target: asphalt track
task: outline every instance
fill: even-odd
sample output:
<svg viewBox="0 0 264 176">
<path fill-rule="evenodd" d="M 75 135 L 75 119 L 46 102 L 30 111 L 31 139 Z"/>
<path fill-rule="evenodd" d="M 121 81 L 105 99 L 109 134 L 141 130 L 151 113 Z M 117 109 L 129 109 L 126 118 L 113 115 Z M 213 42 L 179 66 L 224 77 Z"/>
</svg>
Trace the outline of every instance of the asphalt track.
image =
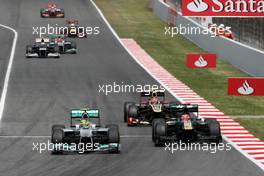
<svg viewBox="0 0 264 176">
<path fill-rule="evenodd" d="M 4 78 L 5 76 L 6 70 L 8 63 L 11 49 L 13 37 L 14 37 L 12 31 L 9 30 L 5 28 L 1 27 L 0 28 L 0 62 L 0 91 L 2 90 L 2 86 L 4 82 Z"/>
<path fill-rule="evenodd" d="M 51 124 L 65 123 L 70 109 L 86 106 L 101 108 L 102 124 L 115 123 L 119 124 L 121 135 L 127 136 L 121 139 L 122 145 L 122 154 L 101 154 L 97 153 L 83 154 L 71 154 L 60 156 L 54 156 L 47 152 L 40 153 L 32 150 L 32 142 L 47 142 L 48 138 L 4 138 L 0 138 L 0 175 L 11 176 L 22 175 L 26 176 L 67 175 L 111 175 L 115 176 L 132 175 L 163 175 L 170 176 L 181 175 L 186 176 L 190 175 L 203 176 L 232 176 L 236 175 L 243 176 L 260 176 L 264 173 L 251 162 L 234 149 L 228 152 L 218 152 L 214 154 L 202 151 L 179 151 L 173 154 L 167 152 L 162 148 L 154 148 L 149 136 L 151 128 L 128 128 L 122 121 L 122 106 L 124 101 L 138 101 L 138 95 L 131 93 L 112 94 L 108 96 L 98 92 L 98 85 L 117 83 L 138 84 L 157 84 L 126 52 L 111 33 L 92 4 L 87 0 L 71 0 L 57 1 L 65 9 L 67 17 L 77 18 L 82 26 L 100 26 L 100 35 L 78 40 L 77 45 L 80 52 L 76 55 L 65 55 L 58 59 L 25 59 L 25 44 L 30 44 L 34 39 L 32 27 L 50 24 L 64 25 L 64 19 L 39 19 L 39 9 L 45 5 L 47 1 L 33 0 L 0 0 L 0 23 L 11 26 L 17 30 L 19 36 L 8 90 L 4 112 L 0 128 L 0 136 L 49 136 Z M 1 53 L 0 58 L 6 58 L 7 52 Z M 9 47 L 12 41 L 4 43 L 4 47 Z M 1 36 L 0 41 L 7 40 Z M 173 98 L 168 96 L 169 100 Z"/>
</svg>

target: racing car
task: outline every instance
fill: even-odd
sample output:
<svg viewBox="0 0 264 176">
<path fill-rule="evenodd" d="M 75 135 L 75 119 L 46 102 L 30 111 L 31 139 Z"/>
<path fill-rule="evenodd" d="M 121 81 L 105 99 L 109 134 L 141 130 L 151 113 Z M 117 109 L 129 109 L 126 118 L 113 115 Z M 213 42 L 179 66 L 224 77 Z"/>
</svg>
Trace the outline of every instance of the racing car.
<svg viewBox="0 0 264 176">
<path fill-rule="evenodd" d="M 126 122 L 128 126 L 147 125 L 151 125 L 154 118 L 165 118 L 168 113 L 168 108 L 170 103 L 173 103 L 171 102 L 165 102 L 165 94 L 164 90 L 153 90 L 151 91 L 141 92 L 140 96 L 140 100 L 138 104 L 137 104 L 133 102 L 125 102 L 124 105 L 124 122 Z"/>
<path fill-rule="evenodd" d="M 71 152 L 69 151 L 78 152 L 83 149 L 73 146 L 80 146 L 81 143 L 84 146 L 89 146 L 89 148 L 85 148 L 82 152 L 102 151 L 106 151 L 112 153 L 120 153 L 120 139 L 118 126 L 114 124 L 110 124 L 103 127 L 100 122 L 99 109 L 93 109 L 85 108 L 83 109 L 75 109 L 71 111 L 71 118 L 69 127 L 65 127 L 65 125 L 52 125 L 51 140 L 54 146 L 52 153 L 55 154 L 63 154 L 63 152 Z"/>
<path fill-rule="evenodd" d="M 61 8 L 57 8 L 57 5 L 53 2 L 51 3 L 49 3 L 47 8 L 41 8 L 40 12 L 40 16 L 43 18 L 64 18 L 65 14 L 64 11 L 65 10 Z"/>
<path fill-rule="evenodd" d="M 50 40 L 47 38 L 36 38 L 35 43 L 32 45 L 27 45 L 26 48 L 26 57 L 29 58 L 59 58 L 60 56 L 59 50 L 58 46 L 51 44 L 50 45 Z"/>
<path fill-rule="evenodd" d="M 157 146 L 162 146 L 166 142 L 170 141 L 179 142 L 179 141 L 186 142 L 212 142 L 219 143 L 222 139 L 220 127 L 219 123 L 216 119 L 212 118 L 208 118 L 206 119 L 199 117 L 198 112 L 198 105 L 184 104 L 175 104 L 170 104 L 170 114 L 168 119 L 161 119 L 163 118 L 156 119 L 152 127 L 152 139 L 156 147 Z"/>
<path fill-rule="evenodd" d="M 230 26 L 225 26 L 224 24 L 220 24 L 218 27 L 217 24 L 208 24 L 208 26 L 209 30 L 215 34 L 217 36 L 222 36 L 226 38 L 233 39 L 234 39 L 234 36 Z"/>
<path fill-rule="evenodd" d="M 67 40 L 64 35 L 60 35 L 52 34 L 53 35 L 49 35 L 48 37 L 50 40 L 50 45 L 58 46 L 58 47 L 60 54 L 76 54 L 77 52 L 77 47 L 75 42 L 73 41 Z"/>
<path fill-rule="evenodd" d="M 86 32 L 85 34 L 84 28 L 80 27 L 78 23 L 79 23 L 78 20 L 70 19 L 71 20 L 66 20 L 67 27 L 63 28 L 60 32 L 60 33 L 65 35 L 66 37 L 77 38 L 82 38 L 86 37 Z"/>
</svg>

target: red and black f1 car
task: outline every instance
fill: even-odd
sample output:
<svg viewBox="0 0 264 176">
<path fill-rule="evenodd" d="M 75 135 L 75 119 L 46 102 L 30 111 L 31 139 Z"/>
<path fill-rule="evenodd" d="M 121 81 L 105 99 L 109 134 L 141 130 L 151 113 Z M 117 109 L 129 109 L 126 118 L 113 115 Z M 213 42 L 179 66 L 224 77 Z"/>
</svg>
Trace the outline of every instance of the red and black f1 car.
<svg viewBox="0 0 264 176">
<path fill-rule="evenodd" d="M 153 119 L 158 118 L 166 118 L 167 113 L 169 104 L 173 102 L 165 102 L 165 94 L 164 90 L 154 90 L 156 91 L 145 92 L 141 92 L 140 97 L 140 102 L 137 104 L 133 102 L 125 102 L 124 105 L 124 122 L 127 122 L 128 127 L 129 126 L 144 125 L 151 125 Z"/>
<path fill-rule="evenodd" d="M 43 18 L 64 18 L 65 14 L 64 11 L 65 10 L 61 8 L 57 8 L 57 5 L 54 3 L 49 3 L 47 8 L 41 8 L 40 12 L 40 16 Z"/>
</svg>

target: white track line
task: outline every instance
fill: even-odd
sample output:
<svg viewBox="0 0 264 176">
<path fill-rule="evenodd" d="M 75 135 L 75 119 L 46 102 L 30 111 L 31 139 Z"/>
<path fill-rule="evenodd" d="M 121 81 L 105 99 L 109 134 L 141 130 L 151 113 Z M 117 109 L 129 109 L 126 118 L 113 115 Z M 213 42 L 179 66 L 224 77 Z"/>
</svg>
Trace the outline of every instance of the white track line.
<svg viewBox="0 0 264 176">
<path fill-rule="evenodd" d="M 129 54 L 147 73 L 154 79 L 159 83 L 173 96 L 179 101 L 184 103 L 183 99 L 178 96 L 177 96 L 178 94 L 175 95 L 171 89 L 168 88 L 170 87 L 166 85 L 158 78 L 151 72 L 141 63 L 137 60 L 137 59 L 127 47 L 123 44 L 121 40 L 117 34 L 111 26 L 101 11 L 93 1 L 94 0 L 90 0 L 93 5 L 97 10 L 100 15 L 108 27 L 119 42 Z M 222 137 L 224 138 L 223 139 L 230 143 L 231 145 L 241 153 L 258 166 L 263 170 L 264 170 L 264 165 L 259 162 L 253 158 L 248 153 L 244 151 L 228 138 L 226 137 L 228 135 L 226 135 Z M 203 105 L 212 106 L 209 102 L 208 104 L 205 104 Z M 191 94 L 191 96 L 197 96 L 197 94 Z M 243 136 L 247 136 L 245 135 L 243 134 Z M 186 96 L 185 93 L 184 95 Z M 231 118 L 230 121 L 232 120 Z"/>
<path fill-rule="evenodd" d="M 5 139 L 18 138 L 50 138 L 50 136 L 0 136 L 0 139 Z"/>
<path fill-rule="evenodd" d="M 13 62 L 16 46 L 18 35 L 18 34 L 15 29 L 12 28 L 8 26 L 1 24 L 0 25 L 0 26 L 6 29 L 11 30 L 14 34 L 13 42 L 11 52 L 9 59 L 7 70 L 5 75 L 4 84 L 2 90 L 2 92 L 0 102 L 0 120 L 2 119 L 4 108 L 5 102 L 8 86 L 10 76 Z"/>
</svg>

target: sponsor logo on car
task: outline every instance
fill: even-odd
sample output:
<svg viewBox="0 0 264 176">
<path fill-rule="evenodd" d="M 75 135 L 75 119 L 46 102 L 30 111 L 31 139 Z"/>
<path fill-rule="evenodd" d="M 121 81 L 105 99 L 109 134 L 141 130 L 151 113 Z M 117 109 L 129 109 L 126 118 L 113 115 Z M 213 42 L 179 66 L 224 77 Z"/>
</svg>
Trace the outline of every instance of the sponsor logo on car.
<svg viewBox="0 0 264 176">
<path fill-rule="evenodd" d="M 264 78 L 229 78 L 228 81 L 228 95 L 239 96 L 264 96 Z"/>
<path fill-rule="evenodd" d="M 229 16 L 227 17 L 234 16 L 234 17 L 241 16 L 239 17 L 248 16 L 264 16 L 264 0 L 185 0 L 183 1 L 182 2 L 182 11 L 184 16 Z"/>
<path fill-rule="evenodd" d="M 188 68 L 215 68 L 216 66 L 216 54 L 188 54 L 186 60 L 186 64 Z"/>
</svg>

